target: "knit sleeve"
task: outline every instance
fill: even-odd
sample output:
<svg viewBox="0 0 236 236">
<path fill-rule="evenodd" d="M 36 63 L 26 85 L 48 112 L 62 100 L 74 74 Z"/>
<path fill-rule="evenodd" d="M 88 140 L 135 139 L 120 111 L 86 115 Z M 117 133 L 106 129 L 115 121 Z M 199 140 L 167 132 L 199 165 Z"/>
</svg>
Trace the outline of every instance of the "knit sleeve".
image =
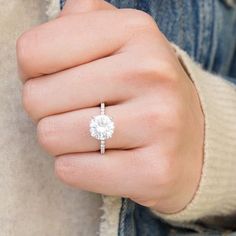
<svg viewBox="0 0 236 236">
<path fill-rule="evenodd" d="M 191 78 L 196 87 L 201 103 L 205 118 L 204 156 L 204 161 L 200 183 L 197 191 L 191 202 L 180 212 L 173 214 L 161 214 L 152 209 L 153 212 L 166 220 L 179 223 L 188 222 L 193 222 L 199 219 L 210 216 L 220 216 L 229 215 L 236 211 L 236 85 L 222 78 L 204 71 L 199 65 L 192 61 L 188 55 L 176 46 L 173 45 L 181 61 Z"/>
</svg>

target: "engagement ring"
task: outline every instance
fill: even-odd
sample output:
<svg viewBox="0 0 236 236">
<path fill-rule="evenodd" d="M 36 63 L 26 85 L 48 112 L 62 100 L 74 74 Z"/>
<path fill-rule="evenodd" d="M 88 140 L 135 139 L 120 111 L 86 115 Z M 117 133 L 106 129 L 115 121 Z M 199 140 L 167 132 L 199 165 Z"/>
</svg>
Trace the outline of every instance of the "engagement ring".
<svg viewBox="0 0 236 236">
<path fill-rule="evenodd" d="M 105 141 L 110 138 L 112 137 L 115 128 L 114 123 L 111 117 L 106 115 L 105 114 L 105 103 L 101 103 L 101 114 L 96 116 L 93 116 L 90 122 L 90 135 L 94 138 L 100 141 L 100 153 L 103 154 L 105 153 L 105 145 L 106 145 Z"/>
</svg>

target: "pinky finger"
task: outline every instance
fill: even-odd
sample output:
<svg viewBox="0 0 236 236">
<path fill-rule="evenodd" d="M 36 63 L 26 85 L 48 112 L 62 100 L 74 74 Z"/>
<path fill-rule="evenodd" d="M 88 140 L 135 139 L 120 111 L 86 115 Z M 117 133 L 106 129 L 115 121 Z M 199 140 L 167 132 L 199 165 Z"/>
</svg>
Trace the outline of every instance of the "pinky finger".
<svg viewBox="0 0 236 236">
<path fill-rule="evenodd" d="M 97 152 L 87 153 L 83 153 L 64 155 L 56 158 L 55 165 L 55 171 L 58 177 L 63 181 L 68 184 L 79 188 L 83 190 L 99 193 L 107 195 L 120 196 L 128 196 L 132 189 L 135 189 L 136 179 L 137 172 L 135 170 L 134 159 L 136 154 L 136 150 L 123 150 L 125 151 L 111 150 L 113 151 L 108 151 L 103 155 L 101 155 Z"/>
</svg>

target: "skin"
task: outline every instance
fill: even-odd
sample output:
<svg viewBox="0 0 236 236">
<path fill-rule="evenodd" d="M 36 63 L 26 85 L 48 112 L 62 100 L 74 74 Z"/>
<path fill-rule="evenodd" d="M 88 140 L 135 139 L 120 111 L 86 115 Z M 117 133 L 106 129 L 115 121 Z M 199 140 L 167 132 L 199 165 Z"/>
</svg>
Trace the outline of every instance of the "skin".
<svg viewBox="0 0 236 236">
<path fill-rule="evenodd" d="M 23 104 L 30 117 L 37 122 L 37 133 L 39 142 L 45 150 L 55 157 L 55 171 L 61 180 L 69 184 L 84 190 L 110 195 L 127 197 L 140 204 L 152 208 L 159 212 L 169 214 L 178 212 L 185 208 L 192 199 L 198 188 L 203 161 L 204 117 L 195 87 L 181 65 L 170 44 L 150 16 L 140 11 L 128 9 L 119 10 L 101 0 L 69 0 L 58 18 L 25 32 L 17 41 L 17 54 L 19 69 L 24 86 L 23 91 Z M 99 105 L 102 101 L 106 103 L 106 114 L 113 117 L 116 127 L 113 137 L 106 142 L 106 154 L 102 157 L 99 152 L 99 142 L 91 137 L 89 133 L 89 123 L 92 116 L 100 113 Z"/>
</svg>

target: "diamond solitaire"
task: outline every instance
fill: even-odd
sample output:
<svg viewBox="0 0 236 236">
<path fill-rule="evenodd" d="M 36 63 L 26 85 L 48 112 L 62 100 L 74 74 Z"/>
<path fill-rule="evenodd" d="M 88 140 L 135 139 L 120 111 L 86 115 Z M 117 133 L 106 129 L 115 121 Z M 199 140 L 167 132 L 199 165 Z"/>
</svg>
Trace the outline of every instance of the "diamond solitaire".
<svg viewBox="0 0 236 236">
<path fill-rule="evenodd" d="M 90 125 L 90 135 L 94 138 L 101 141 L 100 146 L 100 150 L 101 154 L 104 154 L 105 152 L 105 140 L 111 138 L 114 132 L 114 127 L 115 129 L 114 123 L 112 120 L 112 118 L 106 115 L 105 114 L 105 104 L 103 103 L 101 103 L 101 114 L 93 117 L 91 120 Z"/>
</svg>

